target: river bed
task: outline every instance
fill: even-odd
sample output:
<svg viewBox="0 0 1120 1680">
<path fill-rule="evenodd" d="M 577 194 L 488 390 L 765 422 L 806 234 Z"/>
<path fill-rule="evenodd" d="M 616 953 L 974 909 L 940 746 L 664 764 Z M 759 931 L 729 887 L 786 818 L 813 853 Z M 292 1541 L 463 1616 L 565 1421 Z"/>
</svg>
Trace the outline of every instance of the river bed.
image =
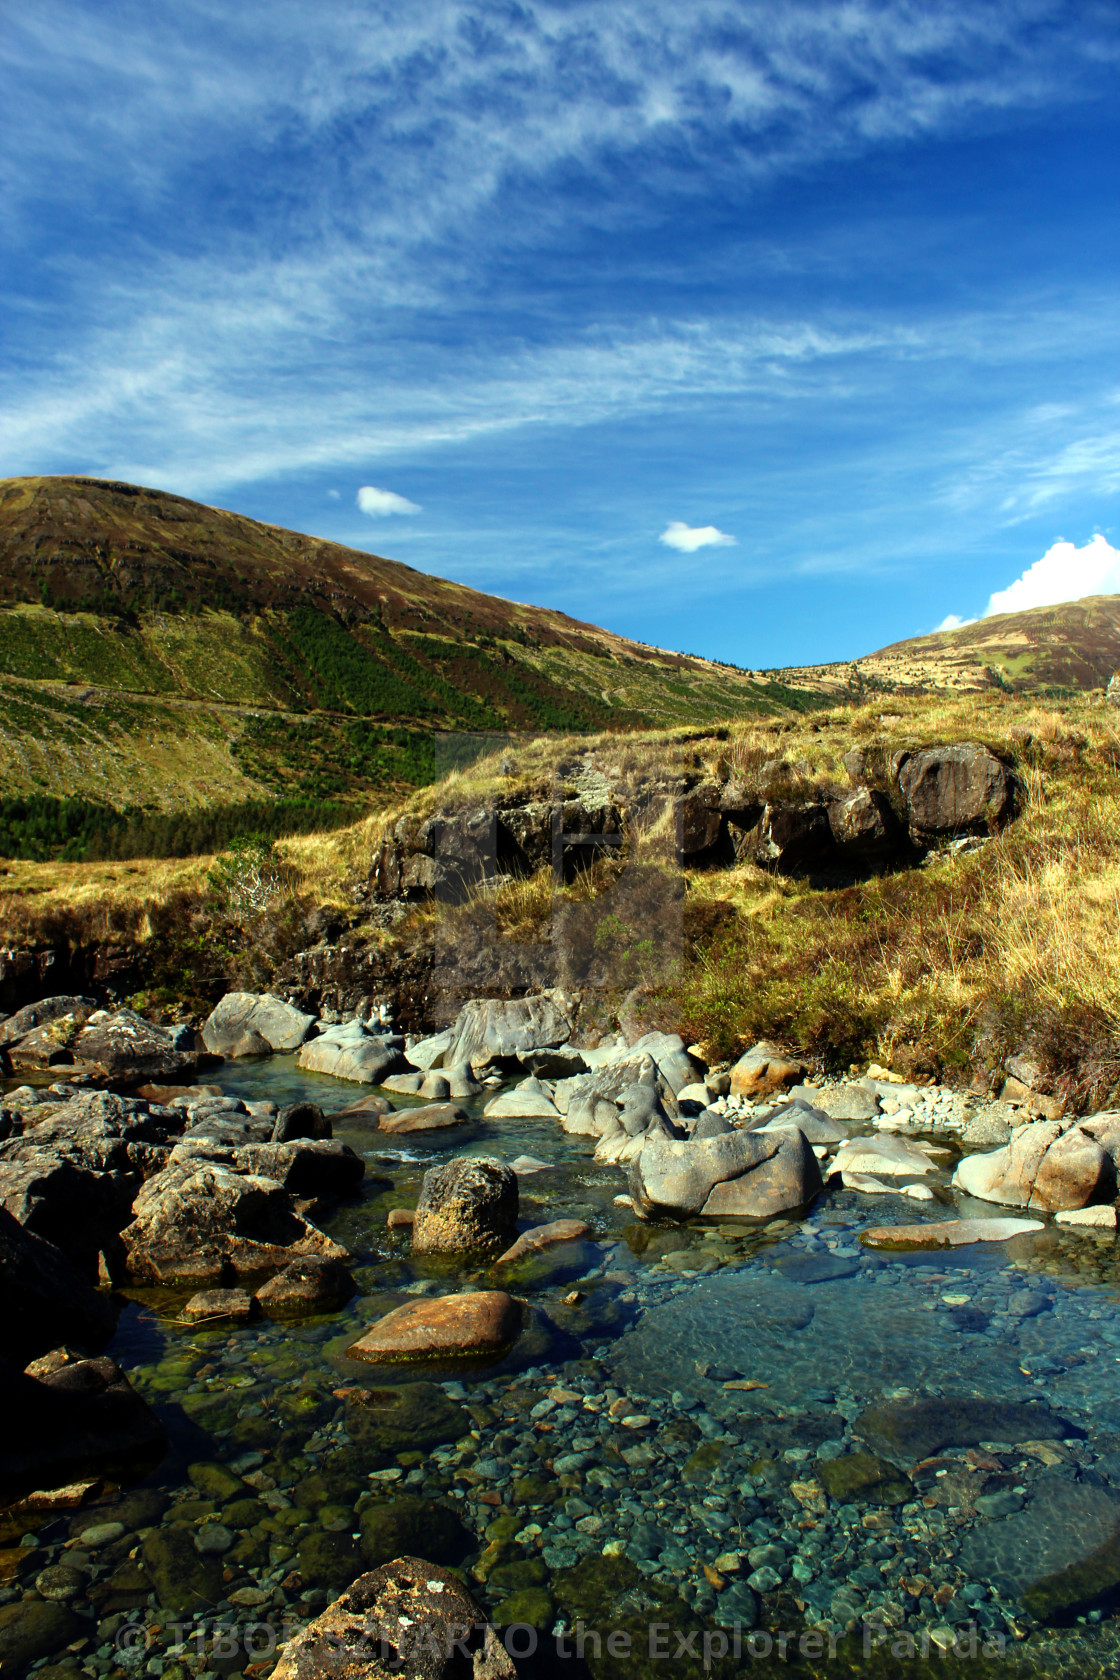
<svg viewBox="0 0 1120 1680">
<path fill-rule="evenodd" d="M 404 1551 L 447 1546 L 489 1614 L 547 1643 L 578 1628 L 627 1633 L 630 1656 L 586 1653 L 595 1676 L 704 1672 L 779 1661 L 806 1675 L 970 1671 L 1091 1675 L 1120 1673 L 1120 1640 L 1108 1603 L 1083 1609 L 1076 1598 L 1120 1572 L 1120 1278 L 1115 1237 L 1060 1230 L 948 1251 L 873 1252 L 858 1240 L 867 1225 L 945 1218 L 946 1205 L 828 1190 L 804 1219 L 753 1225 L 645 1225 L 617 1201 L 626 1180 L 549 1121 L 506 1120 L 390 1140 L 351 1117 L 334 1131 L 366 1160 L 364 1193 L 324 1224 L 351 1251 L 359 1295 L 324 1319 L 202 1328 L 178 1318 L 190 1291 L 133 1291 L 109 1351 L 168 1424 L 172 1450 L 153 1477 L 112 1504 L 55 1518 L 33 1537 L 45 1570 L 70 1568 L 80 1583 L 65 1601 L 77 1636 L 38 1665 L 93 1676 L 150 1674 L 172 1680 L 269 1663 L 277 1644 L 334 1598 L 380 1523 L 393 1522 Z M 389 1208 L 413 1205 L 426 1167 L 453 1153 L 536 1158 L 548 1166 L 520 1177 L 522 1225 L 579 1217 L 592 1235 L 523 1264 L 501 1283 L 538 1309 L 513 1354 L 498 1366 L 385 1370 L 347 1359 L 346 1349 L 374 1318 L 413 1296 L 496 1286 L 487 1271 L 409 1255 L 407 1234 L 386 1229 Z M 405 1386 L 423 1378 L 464 1411 L 462 1432 L 423 1449 L 367 1452 L 348 1388 Z M 283 1103 L 306 1097 L 333 1113 L 355 1101 L 355 1087 L 277 1057 L 227 1065 L 209 1078 L 230 1095 Z M 181 1610 L 151 1605 L 134 1555 L 154 1527 L 189 1534 Z M 678 1662 L 649 1648 L 649 1627 L 678 1629 L 686 1646 Z M 431 1500 L 457 1513 L 457 1538 L 432 1531 Z M 1030 1604 L 1070 1623 L 1058 1629 L 1031 1624 Z M 1069 1587 L 1072 1565 L 1093 1577 Z"/>
</svg>

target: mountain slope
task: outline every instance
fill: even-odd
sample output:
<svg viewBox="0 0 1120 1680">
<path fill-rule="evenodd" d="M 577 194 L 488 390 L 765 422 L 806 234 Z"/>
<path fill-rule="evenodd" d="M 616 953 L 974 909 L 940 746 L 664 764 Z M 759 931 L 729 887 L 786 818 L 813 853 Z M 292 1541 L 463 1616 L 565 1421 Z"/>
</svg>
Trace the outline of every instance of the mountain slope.
<svg viewBox="0 0 1120 1680">
<path fill-rule="evenodd" d="M 365 553 L 143 487 L 75 477 L 0 480 L 0 775 L 7 798 L 70 797 L 117 809 L 129 806 L 168 811 L 255 801 L 359 804 L 380 790 L 425 779 L 434 766 L 433 732 L 569 732 L 702 722 L 817 704 L 814 685 L 774 683 L 728 667 L 647 647 L 556 612 L 512 603 Z"/>
<path fill-rule="evenodd" d="M 856 662 L 855 670 L 872 683 L 905 691 L 940 687 L 973 688 L 994 685 L 1021 691 L 1082 690 L 1105 686 L 1120 667 L 1120 596 L 1093 596 L 1074 602 L 985 618 L 961 627 L 914 638 L 889 646 Z"/>
</svg>

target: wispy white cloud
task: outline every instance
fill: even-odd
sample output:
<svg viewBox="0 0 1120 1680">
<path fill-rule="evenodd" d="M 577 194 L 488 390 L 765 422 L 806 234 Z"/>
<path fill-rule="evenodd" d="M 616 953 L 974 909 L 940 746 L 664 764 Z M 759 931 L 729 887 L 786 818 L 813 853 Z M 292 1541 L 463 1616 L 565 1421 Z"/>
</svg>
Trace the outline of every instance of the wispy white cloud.
<svg viewBox="0 0 1120 1680">
<path fill-rule="evenodd" d="M 420 506 L 404 497 L 391 491 L 371 486 L 362 486 L 357 493 L 356 502 L 361 511 L 371 517 L 384 517 L 394 515 L 411 515 L 421 512 Z"/>
<path fill-rule="evenodd" d="M 1007 587 L 992 594 L 985 609 L 984 617 L 1078 600 L 1087 596 L 1120 593 L 1120 552 L 1098 533 L 1081 548 L 1069 541 L 1059 540 Z"/>
<path fill-rule="evenodd" d="M 935 628 L 935 633 L 952 630 L 964 627 L 977 621 L 950 612 Z"/>
<path fill-rule="evenodd" d="M 666 546 L 683 553 L 692 553 L 702 548 L 714 546 L 733 546 L 736 538 L 721 531 L 714 526 L 692 527 L 681 521 L 671 521 L 658 540 Z"/>
</svg>

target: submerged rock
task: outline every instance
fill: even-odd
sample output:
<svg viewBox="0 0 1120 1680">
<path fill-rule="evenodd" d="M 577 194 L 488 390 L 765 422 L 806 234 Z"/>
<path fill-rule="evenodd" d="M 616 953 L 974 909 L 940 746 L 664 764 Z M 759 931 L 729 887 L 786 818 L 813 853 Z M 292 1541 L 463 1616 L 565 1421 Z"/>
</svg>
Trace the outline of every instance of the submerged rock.
<svg viewBox="0 0 1120 1680">
<path fill-rule="evenodd" d="M 391 1461 L 400 1452 L 423 1450 L 459 1439 L 469 1433 L 472 1421 L 469 1413 L 433 1382 L 419 1381 L 378 1388 L 355 1387 L 346 1391 L 345 1429 L 352 1441 L 361 1448 L 363 1459 L 378 1463 Z"/>
<path fill-rule="evenodd" d="M 524 1310 L 516 1300 L 501 1291 L 478 1291 L 463 1295 L 421 1299 L 396 1308 L 374 1324 L 347 1351 L 349 1357 L 376 1363 L 402 1363 L 461 1358 L 496 1358 L 507 1352 L 521 1334 Z"/>
<path fill-rule="evenodd" d="M 1120 1501 L 1100 1487 L 1055 1474 L 1041 1478 L 1024 1509 L 977 1527 L 966 1536 L 961 1551 L 961 1565 L 975 1578 L 990 1580 L 1000 1592 L 1022 1603 L 1029 1614 L 1044 1622 L 1067 1623 L 1097 1606 L 1112 1604 L 1120 1587 Z"/>
<path fill-rule="evenodd" d="M 353 1277 L 341 1260 L 317 1256 L 303 1256 L 289 1263 L 257 1291 L 256 1300 L 270 1318 L 285 1319 L 335 1311 L 351 1298 L 356 1289 Z"/>
<path fill-rule="evenodd" d="M 838 1504 L 853 1502 L 889 1505 L 903 1504 L 915 1497 L 913 1483 L 892 1464 L 871 1454 L 857 1452 L 818 1462 L 815 1473 L 831 1499 Z"/>
<path fill-rule="evenodd" d="M 577 1241 L 588 1235 L 590 1228 L 582 1221 L 575 1219 L 561 1219 L 541 1226 L 522 1234 L 512 1246 L 495 1261 L 495 1266 L 513 1264 L 527 1257 L 544 1252 L 552 1247 L 569 1242 Z"/>
<path fill-rule="evenodd" d="M 248 1320 L 256 1314 L 257 1307 L 253 1297 L 243 1289 L 214 1289 L 197 1293 L 188 1301 L 183 1309 L 183 1316 L 190 1321 L 201 1321 L 227 1319 L 236 1320 Z"/>
<path fill-rule="evenodd" d="M 949 1446 L 976 1446 L 986 1439 L 1014 1443 L 1030 1440 L 1052 1440 L 1078 1434 L 1077 1428 L 1043 1404 L 1036 1405 L 947 1397 L 932 1400 L 898 1403 L 866 1409 L 853 1423 L 853 1432 L 887 1458 L 907 1464 Z"/>
</svg>

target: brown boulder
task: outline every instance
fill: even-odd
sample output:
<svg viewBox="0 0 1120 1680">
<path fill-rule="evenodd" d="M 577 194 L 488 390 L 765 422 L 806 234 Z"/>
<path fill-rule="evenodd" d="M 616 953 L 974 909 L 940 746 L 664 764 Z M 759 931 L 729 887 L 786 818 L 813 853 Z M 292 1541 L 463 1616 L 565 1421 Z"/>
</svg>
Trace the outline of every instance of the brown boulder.
<svg viewBox="0 0 1120 1680">
<path fill-rule="evenodd" d="M 501 1291 L 480 1291 L 467 1294 L 416 1300 L 395 1309 L 374 1324 L 347 1351 L 349 1357 L 376 1363 L 403 1363 L 452 1358 L 496 1358 L 507 1352 L 521 1332 L 523 1318 L 521 1304 Z"/>
<path fill-rule="evenodd" d="M 406 1673 L 413 1680 L 512 1680 L 517 1670 L 482 1611 L 457 1576 L 429 1562 L 405 1556 L 357 1578 L 342 1596 L 286 1644 L 272 1680 L 388 1680 Z"/>
<path fill-rule="evenodd" d="M 1052 1212 L 1083 1207 L 1091 1202 L 1113 1197 L 1116 1191 L 1116 1171 L 1111 1156 L 1098 1140 L 1076 1124 L 1064 1132 L 1060 1123 L 1042 1120 L 1016 1129 L 1007 1148 L 965 1157 L 957 1166 L 952 1185 L 979 1199 Z"/>
<path fill-rule="evenodd" d="M 769 1041 L 761 1041 L 743 1054 L 730 1071 L 730 1094 L 757 1098 L 790 1088 L 805 1076 L 806 1069 L 804 1064 L 788 1057 Z"/>
<path fill-rule="evenodd" d="M 857 865 L 877 863 L 889 856 L 898 845 L 898 826 L 887 800 L 880 794 L 866 788 L 860 789 L 829 804 L 828 815 L 833 838 L 846 860 Z"/>
<path fill-rule="evenodd" d="M 183 1316 L 190 1321 L 200 1321 L 226 1319 L 247 1320 L 255 1315 L 257 1308 L 253 1297 L 244 1289 L 211 1289 L 192 1296 L 183 1309 Z"/>
<path fill-rule="evenodd" d="M 823 804 L 811 803 L 793 805 L 768 803 L 763 812 L 753 844 L 755 862 L 780 874 L 795 875 L 806 874 L 835 861 L 835 848 L 827 810 Z"/>
</svg>

